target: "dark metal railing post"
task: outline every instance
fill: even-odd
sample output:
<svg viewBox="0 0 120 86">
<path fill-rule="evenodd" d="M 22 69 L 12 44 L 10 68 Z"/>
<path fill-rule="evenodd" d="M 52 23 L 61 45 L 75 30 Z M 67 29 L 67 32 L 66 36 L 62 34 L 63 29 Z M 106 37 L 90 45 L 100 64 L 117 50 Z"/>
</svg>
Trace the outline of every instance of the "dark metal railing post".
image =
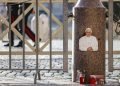
<svg viewBox="0 0 120 86">
<path fill-rule="evenodd" d="M 68 0 L 63 0 L 63 70 L 67 72 L 68 70 Z"/>
<path fill-rule="evenodd" d="M 24 14 L 25 7 L 24 9 L 25 5 L 26 4 L 22 3 L 22 10 L 23 16 L 22 25 L 23 33 L 22 31 L 23 37 L 23 46 L 22 44 L 23 48 L 23 69 L 25 69 L 25 12 Z"/>
<path fill-rule="evenodd" d="M 34 82 L 36 85 L 37 81 L 37 74 L 39 79 L 40 79 L 40 72 L 38 67 L 39 63 L 38 61 L 39 55 L 39 19 L 38 21 L 39 17 L 38 4 L 38 0 L 36 0 L 36 34 L 35 38 L 36 52 L 36 73 Z"/>
<path fill-rule="evenodd" d="M 50 29 L 49 33 L 50 32 L 49 34 L 50 36 L 49 35 L 50 39 L 49 37 L 50 41 L 50 49 L 49 47 L 50 51 L 50 69 L 52 69 L 52 0 L 49 1 L 50 14 L 49 19 L 50 25 Z"/>
<path fill-rule="evenodd" d="M 12 5 L 8 4 L 8 9 L 9 21 L 9 69 L 11 69 L 11 6 Z"/>
<path fill-rule="evenodd" d="M 113 72 L 113 0 L 109 0 L 109 23 L 108 36 L 108 63 L 109 71 L 112 72 Z"/>
</svg>

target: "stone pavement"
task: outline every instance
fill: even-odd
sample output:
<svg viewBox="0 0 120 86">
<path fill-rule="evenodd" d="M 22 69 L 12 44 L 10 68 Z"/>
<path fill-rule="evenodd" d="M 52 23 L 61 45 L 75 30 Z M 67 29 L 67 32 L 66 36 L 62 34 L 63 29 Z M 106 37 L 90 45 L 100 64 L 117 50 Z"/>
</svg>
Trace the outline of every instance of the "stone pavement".
<svg viewBox="0 0 120 86">
<path fill-rule="evenodd" d="M 0 70 L 0 83 L 23 83 L 25 81 L 27 83 L 34 82 L 33 80 L 36 73 L 36 71 L 34 70 L 27 70 L 21 71 L 22 70 L 6 70 L 6 71 L 4 70 Z M 71 55 L 69 55 L 70 60 L 69 58 L 68 62 L 69 60 L 69 71 L 68 73 L 61 71 L 57 71 L 53 70 L 49 71 L 45 70 L 40 71 L 41 79 L 44 80 L 65 80 L 69 82 L 70 80 L 70 83 L 72 78 L 71 67 Z M 36 65 L 36 59 L 35 55 L 25 55 L 25 68 L 28 69 L 35 69 Z M 61 55 L 54 55 L 52 59 L 52 68 L 55 69 L 62 69 L 63 67 L 63 56 Z M 12 61 L 11 65 L 12 69 L 14 68 L 15 69 L 22 69 L 22 55 L 12 55 L 12 60 L 10 61 Z M 39 56 L 39 69 L 49 69 L 49 56 L 47 55 L 42 55 L 44 56 Z M 4 69 L 9 67 L 9 56 L 7 55 L 1 55 L 0 58 L 0 69 Z M 52 42 L 54 47 L 53 50 L 56 51 L 60 50 L 61 52 L 63 49 L 63 44 L 61 43 L 64 43 L 60 40 L 55 41 L 53 40 Z M 3 47 L 4 44 L 0 41 L 0 47 L 1 51 L 9 51 L 9 48 L 7 47 Z M 20 48 L 16 48 L 12 47 L 12 51 L 21 51 L 24 49 Z M 28 51 L 30 51 L 30 48 L 27 46 L 25 46 L 25 50 Z M 48 51 L 49 51 L 49 45 L 43 50 Z M 18 40 L 15 40 L 15 45 L 17 44 Z M 28 41 L 33 45 L 34 45 L 29 39 Z M 71 45 L 71 41 L 69 41 L 69 44 Z M 69 48 L 69 50 L 71 50 L 71 46 Z M 40 43 L 41 45 L 44 43 Z M 30 80 L 32 79 L 32 81 L 28 81 Z M 57 46 L 56 44 L 57 42 Z"/>
<path fill-rule="evenodd" d="M 4 70 L 0 70 L 0 83 L 6 83 L 6 84 L 2 85 L 10 86 L 7 83 L 31 83 L 29 86 L 34 83 L 34 76 L 36 73 L 36 71 L 34 70 L 23 70 L 25 71 L 19 70 Z M 43 80 L 39 81 L 38 80 L 38 84 L 42 82 L 44 82 L 43 84 L 47 83 L 48 84 L 54 84 L 51 82 L 61 83 L 65 82 L 66 85 L 66 83 L 70 84 L 72 80 L 72 66 L 71 68 L 72 62 L 72 57 L 73 56 L 69 55 L 68 64 L 68 72 L 64 72 L 60 70 L 59 71 L 55 70 L 51 70 L 51 71 L 44 70 L 40 71 L 41 79 Z M 108 62 L 106 59 L 106 83 L 109 84 L 116 84 L 116 86 L 119 84 L 120 80 L 120 71 L 117 70 L 112 72 L 108 72 Z M 56 69 L 63 68 L 63 59 L 62 55 L 53 55 L 52 62 L 52 68 Z M 36 67 L 36 63 L 35 55 L 25 55 L 26 59 L 25 60 L 25 68 L 27 69 L 34 68 Z M 22 55 L 12 55 L 12 68 L 16 68 L 17 69 L 22 68 Z M 42 69 L 49 69 L 49 56 L 45 55 L 41 56 L 39 56 L 39 68 Z M 9 66 L 9 60 L 8 55 L 1 55 L 0 58 L 0 69 L 8 68 Z M 63 42 L 58 40 L 57 42 L 55 41 L 53 41 L 54 45 L 53 43 L 54 49 L 52 50 L 62 50 L 62 44 Z M 117 60 L 114 60 L 114 66 L 116 67 L 120 67 L 120 61 L 119 59 L 115 59 Z M 9 48 L 5 48 L 0 42 L 0 48 L 2 51 L 9 50 Z M 22 51 L 22 48 L 16 48 L 12 47 L 12 50 L 15 51 L 15 50 Z M 69 41 L 69 52 L 71 49 L 71 41 Z M 116 56 L 114 55 L 115 58 L 120 58 L 119 54 L 118 56 Z M 26 46 L 26 50 L 29 50 L 28 46 L 27 48 Z M 44 50 L 49 50 L 49 47 L 46 47 L 48 48 Z M 63 85 L 64 84 L 60 85 L 63 86 Z M 54 85 L 52 86 L 57 86 L 55 85 Z M 55 44 L 57 43 L 58 45 Z M 0 86 L 2 86 L 1 84 Z M 69 84 L 68 86 L 70 86 Z"/>
<path fill-rule="evenodd" d="M 0 83 L 24 83 L 22 82 L 27 83 L 31 82 L 33 83 L 34 76 L 36 73 L 36 71 L 34 70 L 23 70 L 25 71 L 19 70 L 5 70 L 7 71 L 3 70 L 0 70 Z M 72 61 L 71 63 L 71 58 L 69 58 L 68 63 L 69 61 L 68 67 L 69 71 L 68 72 L 64 72 L 60 70 L 59 71 L 55 70 L 48 71 L 46 70 L 42 70 L 40 71 L 41 79 L 46 81 L 49 80 L 62 80 L 67 82 L 71 82 L 72 80 L 71 65 Z M 107 83 L 119 83 L 120 75 L 120 71 L 116 71 L 118 70 L 112 72 L 108 72 L 108 70 L 107 70 L 106 71 L 106 77 Z M 53 67 L 56 68 L 63 68 L 62 62 L 62 58 L 55 58 L 57 59 L 53 59 Z M 49 68 L 49 59 L 39 59 L 40 64 L 39 67 L 40 68 L 45 68 L 43 69 Z M 12 68 L 22 68 L 22 60 L 20 59 L 13 59 Z M 26 59 L 26 68 L 35 68 L 35 59 Z M 0 65 L 1 65 L 0 67 L 3 68 L 8 68 L 8 59 L 0 59 Z M 107 67 L 106 65 L 106 70 L 107 68 Z M 28 81 L 31 80 L 33 81 Z"/>
<path fill-rule="evenodd" d="M 58 70 L 50 70 L 51 71 L 46 70 L 42 70 L 40 71 L 41 79 L 44 80 L 48 79 L 49 80 L 54 80 L 52 79 L 57 80 L 55 79 L 60 80 L 66 80 L 71 81 L 72 77 L 71 68 L 71 59 L 68 60 L 69 64 L 69 71 L 67 72 L 63 72 L 62 70 L 56 71 Z M 16 78 L 22 78 L 20 77 L 27 78 L 34 78 L 34 76 L 36 73 L 36 71 L 34 70 L 23 70 L 25 71 L 19 70 L 6 70 L 6 71 L 4 70 L 0 70 L 0 77 Z M 58 68 L 62 69 L 63 68 L 62 61 L 63 61 L 61 57 L 61 59 L 59 58 L 60 59 L 56 58 L 58 59 L 53 59 L 53 68 L 55 69 L 55 68 L 59 69 Z M 36 67 L 35 62 L 34 64 L 35 59 L 27 59 L 26 62 L 25 68 L 27 69 L 31 69 Z M 41 63 L 41 65 L 39 65 L 39 68 L 48 69 L 49 67 L 49 61 L 48 59 L 44 59 L 43 61 L 43 59 L 39 59 L 39 63 Z M 22 60 L 18 59 L 20 60 L 16 59 L 16 60 L 14 59 L 12 64 L 12 68 L 18 68 L 16 69 L 22 68 Z M 0 58 L 1 68 L 2 69 L 10 67 L 8 65 L 8 59 L 4 60 L 6 59 L 1 59 Z"/>
<path fill-rule="evenodd" d="M 31 83 L 29 82 L 33 83 L 34 81 L 34 76 L 36 73 L 36 71 L 34 70 L 23 70 L 25 71 L 19 70 L 0 70 L 0 83 Z M 44 81 L 50 80 L 48 81 L 54 80 L 54 81 L 58 80 L 67 82 L 71 82 L 72 80 L 71 64 L 72 62 L 71 63 L 71 58 L 68 59 L 69 64 L 68 64 L 69 66 L 68 67 L 69 71 L 67 72 L 63 72 L 62 70 L 56 71 L 58 70 L 49 70 L 51 71 L 46 70 L 42 70 L 40 71 L 41 79 Z M 119 83 L 120 77 L 120 71 L 116 71 L 118 70 L 112 72 L 108 72 L 108 70 L 106 70 L 106 82 L 110 84 L 115 83 Z M 64 68 L 62 67 L 63 65 L 61 64 L 63 60 L 62 58 L 57 58 L 52 60 L 54 61 L 52 62 L 54 66 L 52 67 L 56 68 L 58 67 L 60 68 Z M 38 68 L 42 68 L 41 67 L 45 69 L 49 68 L 49 65 L 46 64 L 50 62 L 49 61 L 48 59 L 39 59 L 40 64 L 43 64 L 38 66 L 40 67 Z M 22 60 L 18 59 L 13 59 L 13 63 L 12 68 L 22 68 Z M 26 68 L 35 68 L 35 62 L 34 64 L 35 59 L 26 59 Z M 8 65 L 8 59 L 0 59 L 0 64 L 2 65 L 1 68 L 8 68 L 7 63 Z"/>
</svg>

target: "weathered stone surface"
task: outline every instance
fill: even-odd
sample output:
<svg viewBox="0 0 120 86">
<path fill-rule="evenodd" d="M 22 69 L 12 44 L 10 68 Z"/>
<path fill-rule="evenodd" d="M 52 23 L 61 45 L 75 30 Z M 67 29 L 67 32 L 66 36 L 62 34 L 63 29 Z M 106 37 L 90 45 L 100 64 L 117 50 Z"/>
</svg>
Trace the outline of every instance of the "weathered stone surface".
<svg viewBox="0 0 120 86">
<path fill-rule="evenodd" d="M 74 32 L 73 30 L 74 34 L 74 49 L 73 54 L 74 52 L 74 58 L 73 56 L 74 60 L 74 81 L 75 81 L 77 74 L 77 70 L 83 70 L 81 71 L 85 70 L 86 71 L 86 75 L 105 75 L 105 10 L 103 6 L 100 2 L 100 0 L 79 0 L 77 4 L 75 5 L 74 10 Z M 98 40 L 98 49 L 99 47 L 98 51 L 92 52 L 80 51 L 79 48 L 79 40 L 83 35 L 85 31 L 86 28 L 92 28 L 93 34 Z M 87 84 L 89 81 L 90 80 L 87 80 Z"/>
</svg>

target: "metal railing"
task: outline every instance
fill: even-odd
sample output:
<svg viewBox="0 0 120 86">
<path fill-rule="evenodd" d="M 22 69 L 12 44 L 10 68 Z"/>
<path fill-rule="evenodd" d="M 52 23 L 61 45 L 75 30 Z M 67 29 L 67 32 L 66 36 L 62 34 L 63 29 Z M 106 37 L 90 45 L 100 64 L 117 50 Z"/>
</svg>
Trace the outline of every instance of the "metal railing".
<svg viewBox="0 0 120 86">
<path fill-rule="evenodd" d="M 68 71 L 68 55 L 71 55 L 71 51 L 68 51 L 68 29 L 65 28 L 68 28 L 68 23 L 71 22 L 72 19 L 68 19 L 67 17 L 68 11 L 68 7 L 67 9 L 68 2 L 70 3 L 74 3 L 78 0 L 38 0 L 30 0 L 27 2 L 25 2 L 26 3 L 33 3 L 26 9 L 24 9 L 24 4 L 24 1 L 26 0 L 1 0 L 0 2 L 5 2 L 12 3 L 10 2 L 16 3 L 16 1 L 18 5 L 18 3 L 22 3 L 22 14 L 18 16 L 18 17 L 11 25 L 11 18 L 9 17 L 9 22 L 2 16 L 0 16 L 0 20 L 1 19 L 4 21 L 5 25 L 9 27 L 9 29 L 7 29 L 0 35 L 0 39 L 2 39 L 8 32 L 9 34 L 9 38 L 12 30 L 23 42 L 23 51 L 11 51 L 11 47 L 10 45 L 9 47 L 9 51 L 0 51 L 0 55 L 9 55 L 9 68 L 7 69 L 0 69 L 1 70 L 36 70 L 35 80 L 34 83 L 36 83 L 37 77 L 38 75 L 40 80 L 40 70 L 61 70 Z M 39 6 L 49 15 L 50 25 L 50 37 L 39 49 L 38 36 L 38 30 L 39 24 L 37 22 L 39 21 L 38 18 L 38 6 Z M 36 42 L 35 41 L 36 47 L 34 47 L 30 44 L 28 40 L 25 39 L 25 31 L 24 26 L 25 28 L 25 22 L 24 18 L 27 13 L 32 9 L 35 4 L 36 8 Z M 118 70 L 120 70 L 119 68 L 113 68 L 113 54 L 120 54 L 120 51 L 113 51 L 113 36 L 112 38 L 113 30 L 112 32 L 113 28 L 113 0 L 109 0 L 109 51 L 107 51 L 105 52 L 109 54 L 108 61 L 110 62 L 108 63 L 109 67 L 109 71 Z M 53 51 L 52 48 L 52 42 L 51 42 L 53 37 L 57 35 L 58 33 L 62 32 L 63 29 L 63 51 Z M 57 3 L 55 2 L 63 3 L 63 9 L 64 17 L 63 15 L 64 20 L 63 24 L 58 18 L 56 18 L 52 12 L 52 3 Z M 15 69 L 11 68 L 11 55 L 23 55 L 23 68 L 21 69 Z M 38 66 L 38 59 L 39 55 L 49 55 L 50 57 L 50 69 L 39 69 Z M 63 69 L 52 69 L 52 55 L 63 55 Z M 25 66 L 25 55 L 36 55 L 36 68 L 32 69 L 26 69 Z M 17 31 L 15 27 L 22 19 L 23 27 L 22 25 L 23 30 L 23 34 L 21 34 Z M 52 32 L 51 23 L 51 21 L 55 21 L 59 26 L 60 27 L 55 30 L 57 31 Z M 49 51 L 43 51 L 43 50 L 50 42 L 50 47 Z M 50 10 L 41 3 L 45 3 L 44 2 L 51 4 L 50 5 Z M 25 45 L 26 45 L 33 51 L 25 51 Z M 11 8 L 9 4 L 9 16 L 11 15 Z M 9 44 L 11 45 L 11 38 L 10 38 L 9 39 Z"/>
<path fill-rule="evenodd" d="M 8 32 L 9 34 L 9 51 L 0 51 L 0 55 L 9 55 L 9 68 L 1 68 L 0 70 L 36 70 L 36 74 L 34 79 L 34 83 L 37 83 L 37 75 L 39 80 L 41 79 L 40 75 L 40 71 L 43 70 L 62 70 L 66 72 L 68 71 L 68 55 L 69 54 L 71 54 L 71 51 L 68 52 L 68 16 L 67 18 L 68 12 L 68 0 L 63 0 L 63 13 L 64 23 L 63 23 L 57 18 L 56 18 L 52 12 L 52 0 L 51 0 L 47 3 L 51 4 L 49 6 L 50 10 L 43 5 L 43 4 L 38 2 L 38 0 L 37 0 L 30 5 L 26 10 L 25 7 L 25 3 L 28 3 L 30 0 L 27 2 L 28 1 L 23 2 L 25 1 L 22 2 L 10 4 L 8 6 L 8 11 L 9 21 L 8 21 L 2 16 L 0 16 L 0 19 L 2 19 L 7 27 L 8 27 L 0 36 L 0 38 L 3 38 Z M 37 46 L 33 47 L 25 37 L 25 15 L 32 9 L 35 4 L 36 14 L 36 27 L 35 44 Z M 39 39 L 38 34 L 39 36 L 39 29 L 37 28 L 41 28 L 39 26 L 39 19 L 38 6 L 39 6 L 47 13 L 48 13 L 49 17 L 50 27 L 50 32 L 49 38 L 44 44 L 44 45 L 39 48 Z M 52 37 L 53 37 L 62 31 L 63 28 L 63 51 L 52 51 Z M 12 51 L 11 42 L 11 32 L 15 32 L 13 33 L 18 36 L 23 42 L 23 47 L 22 51 Z M 38 64 L 39 66 L 39 60 L 38 62 L 39 55 L 49 55 L 50 59 L 50 68 L 48 69 L 39 69 Z M 22 12 L 14 22 L 11 22 L 11 6 L 20 3 L 22 7 Z M 63 55 L 63 68 L 61 69 L 53 69 L 52 66 L 52 55 Z M 36 55 L 36 67 L 32 69 L 27 69 L 25 66 L 26 62 L 25 59 L 25 55 Z M 12 55 L 22 55 L 22 68 L 12 68 L 11 63 L 12 65 Z M 22 25 L 23 31 L 21 35 L 17 30 L 15 26 L 21 21 L 22 19 Z M 60 27 L 54 32 L 52 32 L 52 21 L 55 21 Z M 50 46 L 49 51 L 43 51 L 43 50 L 50 42 Z M 33 51 L 25 51 L 25 45 L 26 45 Z M 71 21 L 70 19 L 69 22 Z"/>
</svg>

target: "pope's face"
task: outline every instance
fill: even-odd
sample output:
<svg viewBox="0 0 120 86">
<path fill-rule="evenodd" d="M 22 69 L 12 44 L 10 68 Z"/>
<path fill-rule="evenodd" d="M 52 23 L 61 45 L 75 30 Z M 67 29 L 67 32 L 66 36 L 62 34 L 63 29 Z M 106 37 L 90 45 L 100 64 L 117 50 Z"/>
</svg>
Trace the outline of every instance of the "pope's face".
<svg viewBox="0 0 120 86">
<path fill-rule="evenodd" d="M 88 37 L 92 35 L 92 32 L 88 32 L 87 30 L 86 35 Z"/>
</svg>

